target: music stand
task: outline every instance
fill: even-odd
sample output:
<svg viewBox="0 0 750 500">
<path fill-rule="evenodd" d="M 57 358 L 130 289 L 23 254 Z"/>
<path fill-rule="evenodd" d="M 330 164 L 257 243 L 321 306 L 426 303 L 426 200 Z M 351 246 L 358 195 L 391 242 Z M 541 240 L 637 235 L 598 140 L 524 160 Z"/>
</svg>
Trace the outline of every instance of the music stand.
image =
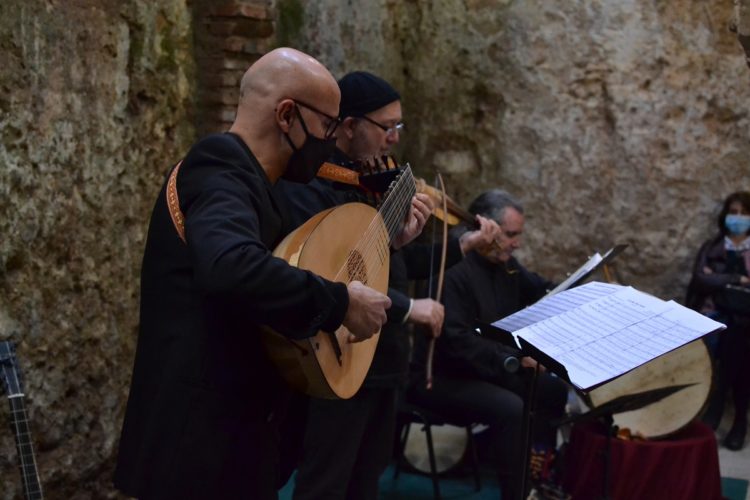
<svg viewBox="0 0 750 500">
<path fill-rule="evenodd" d="M 606 269 L 608 264 L 628 247 L 628 244 L 618 244 L 603 256 L 601 261 L 595 266 L 577 279 L 571 284 L 569 288 L 572 288 L 580 285 L 595 272 L 600 269 Z M 611 280 L 607 279 L 610 283 Z"/>
<path fill-rule="evenodd" d="M 539 370 L 538 365 L 535 369 L 527 368 L 522 368 L 520 374 L 523 379 L 526 390 L 524 397 L 524 406 L 522 424 L 522 453 L 521 457 L 523 466 L 519 498 L 510 500 L 525 500 L 529 473 L 529 464 L 531 444 L 531 431 L 535 414 L 536 393 Z M 478 322 L 476 326 L 478 333 L 488 339 L 518 350 L 518 358 L 529 356 L 541 363 L 551 371 L 570 384 L 570 380 L 567 371 L 564 366 L 521 339 L 522 345 L 520 349 L 514 337 L 510 332 L 489 324 Z"/>
<path fill-rule="evenodd" d="M 610 438 L 616 436 L 618 428 L 614 423 L 614 415 L 643 408 L 695 384 L 693 383 L 668 386 L 618 397 L 585 413 L 564 418 L 551 423 L 554 427 L 586 420 L 601 418 L 607 430 L 607 438 L 604 455 L 603 499 L 608 499 L 610 456 Z M 535 415 L 536 394 L 538 382 L 539 366 L 534 369 L 526 368 L 522 372 L 527 390 L 524 400 L 524 411 L 522 431 L 522 452 L 523 468 L 520 494 L 523 499 L 528 486 L 529 468 L 529 460 L 532 443 L 531 432 Z M 527 356 L 534 358 L 537 362 L 545 366 L 548 371 L 555 374 L 575 388 L 571 382 L 567 371 L 563 365 L 520 337 L 519 358 Z M 484 323 L 477 323 L 477 330 L 484 337 L 510 347 L 519 348 L 511 332 Z"/>
</svg>

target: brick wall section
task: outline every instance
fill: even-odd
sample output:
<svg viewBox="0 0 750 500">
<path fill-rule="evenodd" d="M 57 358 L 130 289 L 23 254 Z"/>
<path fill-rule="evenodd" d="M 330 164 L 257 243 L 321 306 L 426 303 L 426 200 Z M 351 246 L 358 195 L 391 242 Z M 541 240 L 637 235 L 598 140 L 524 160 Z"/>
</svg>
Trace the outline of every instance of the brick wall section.
<svg viewBox="0 0 750 500">
<path fill-rule="evenodd" d="M 273 8 L 271 0 L 232 0 L 220 2 L 213 0 L 200 0 L 194 4 L 194 13 L 196 68 L 199 85 L 196 118 L 196 129 L 200 135 L 227 130 L 234 119 L 238 98 L 240 80 L 246 69 L 262 55 L 273 48 L 274 38 Z"/>
</svg>

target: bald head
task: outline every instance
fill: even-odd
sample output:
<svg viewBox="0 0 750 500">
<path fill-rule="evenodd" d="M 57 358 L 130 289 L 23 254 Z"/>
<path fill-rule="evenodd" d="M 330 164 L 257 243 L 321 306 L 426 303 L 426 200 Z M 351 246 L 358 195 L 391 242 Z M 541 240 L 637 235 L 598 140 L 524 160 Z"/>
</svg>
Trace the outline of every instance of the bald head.
<svg viewBox="0 0 750 500">
<path fill-rule="evenodd" d="M 294 124 L 298 119 L 295 103 L 310 106 L 324 114 L 320 116 L 310 116 L 311 111 L 305 109 L 305 123 L 311 133 L 319 137 L 324 134 L 326 117 L 337 117 L 339 113 L 340 93 L 336 80 L 324 66 L 311 56 L 292 48 L 278 48 L 264 55 L 247 70 L 242 79 L 240 87 L 240 98 L 235 120 L 230 130 L 242 137 L 273 181 L 281 175 L 292 152 L 284 136 L 288 135 L 297 147 L 305 140 L 302 129 Z"/>
<path fill-rule="evenodd" d="M 307 54 L 291 48 L 278 48 L 263 56 L 246 71 L 241 82 L 238 116 L 249 111 L 256 112 L 257 108 L 251 108 L 248 104 L 269 103 L 273 104 L 285 98 L 297 99 L 312 105 L 332 116 L 338 116 L 338 108 L 340 97 L 336 80 L 322 64 Z"/>
</svg>

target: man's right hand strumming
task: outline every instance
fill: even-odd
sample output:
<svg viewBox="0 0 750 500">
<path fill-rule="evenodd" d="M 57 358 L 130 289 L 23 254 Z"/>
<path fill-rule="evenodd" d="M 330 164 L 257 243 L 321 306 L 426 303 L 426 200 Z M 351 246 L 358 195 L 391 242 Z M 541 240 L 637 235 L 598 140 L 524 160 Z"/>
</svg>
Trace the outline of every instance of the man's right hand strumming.
<svg viewBox="0 0 750 500">
<path fill-rule="evenodd" d="M 386 311 L 391 305 L 391 300 L 385 295 L 357 281 L 353 281 L 348 285 L 349 305 L 342 324 L 351 332 L 349 342 L 358 342 L 368 339 L 378 332 L 387 319 Z"/>
</svg>

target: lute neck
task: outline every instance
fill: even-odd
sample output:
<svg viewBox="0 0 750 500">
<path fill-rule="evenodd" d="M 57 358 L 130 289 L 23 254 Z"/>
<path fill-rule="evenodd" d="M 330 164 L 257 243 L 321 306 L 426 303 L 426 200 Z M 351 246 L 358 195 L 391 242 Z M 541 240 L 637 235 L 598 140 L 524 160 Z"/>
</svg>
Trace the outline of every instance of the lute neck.
<svg viewBox="0 0 750 500">
<path fill-rule="evenodd" d="M 370 223 L 356 247 L 345 264 L 337 273 L 335 280 L 347 283 L 364 275 L 355 271 L 366 269 L 380 269 L 389 256 L 391 242 L 401 230 L 406 215 L 411 205 L 411 200 L 417 191 L 410 167 L 407 165 L 396 179 L 390 185 L 378 210 L 378 217 Z M 353 258 L 354 254 L 359 257 Z"/>
<path fill-rule="evenodd" d="M 390 243 L 400 231 L 405 217 L 411 205 L 411 201 L 416 192 L 416 185 L 410 167 L 407 165 L 397 179 L 388 190 L 379 210 L 387 229 Z"/>
<path fill-rule="evenodd" d="M 30 500 L 39 500 L 43 498 L 41 485 L 38 474 L 36 461 L 33 448 L 23 394 L 16 394 L 9 396 L 9 401 L 11 412 L 12 425 L 15 431 L 15 435 L 25 499 Z"/>
</svg>

